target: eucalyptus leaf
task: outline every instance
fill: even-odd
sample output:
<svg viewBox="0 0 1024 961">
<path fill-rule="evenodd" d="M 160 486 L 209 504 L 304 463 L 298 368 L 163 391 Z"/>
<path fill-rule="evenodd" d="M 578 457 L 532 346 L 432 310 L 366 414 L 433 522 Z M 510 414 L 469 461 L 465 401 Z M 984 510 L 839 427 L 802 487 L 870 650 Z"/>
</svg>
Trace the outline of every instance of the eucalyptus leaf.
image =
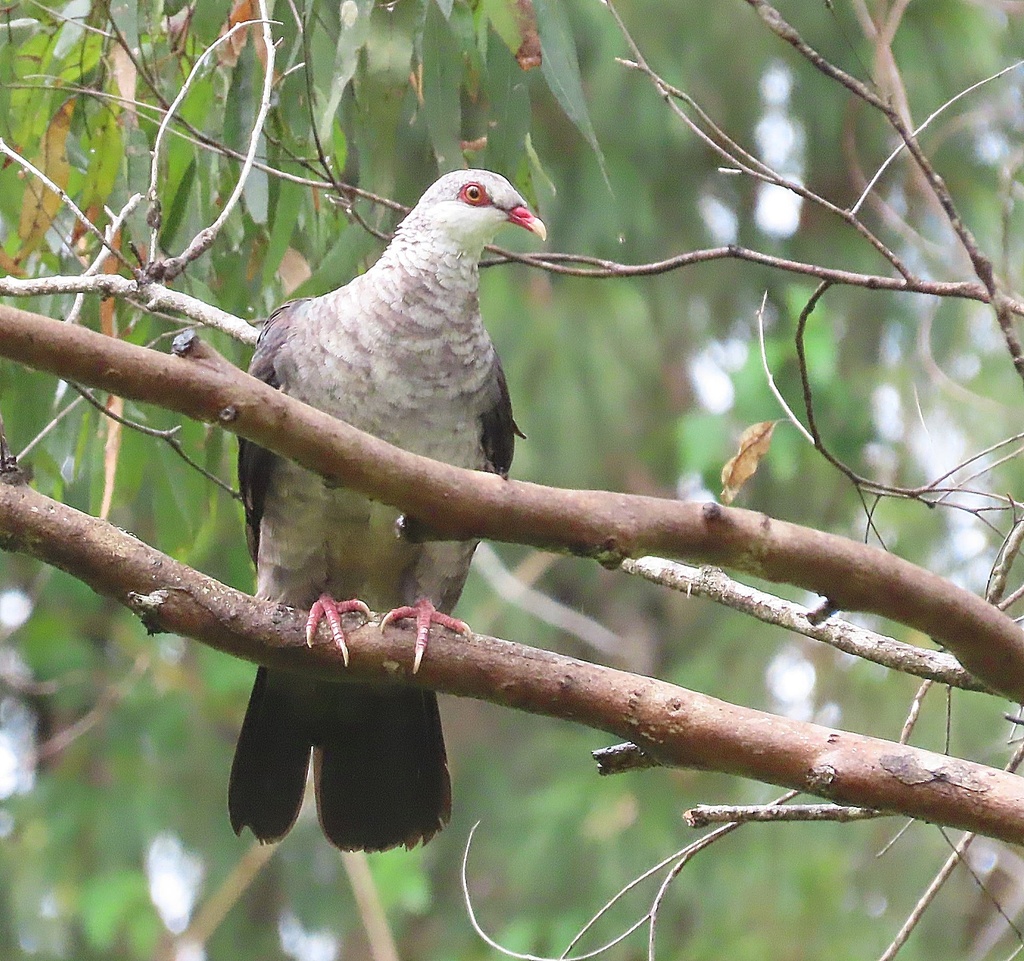
<svg viewBox="0 0 1024 961">
<path fill-rule="evenodd" d="M 533 0 L 539 30 L 542 53 L 542 71 L 551 91 L 567 115 L 591 147 L 606 178 L 607 174 L 604 158 L 590 117 L 584 92 L 574 38 L 561 3 L 556 0 Z"/>
<path fill-rule="evenodd" d="M 354 76 L 358 63 L 358 55 L 369 37 L 374 0 L 343 0 L 340 6 L 340 27 L 335 52 L 331 83 L 325 101 L 319 105 L 317 126 L 321 142 L 329 142 L 339 105 L 346 88 Z"/>
<path fill-rule="evenodd" d="M 458 47 L 440 6 L 433 2 L 427 2 L 422 41 L 422 109 L 440 171 L 444 172 L 461 166 L 462 157 L 460 143 L 461 115 L 459 93 L 462 73 Z"/>
</svg>

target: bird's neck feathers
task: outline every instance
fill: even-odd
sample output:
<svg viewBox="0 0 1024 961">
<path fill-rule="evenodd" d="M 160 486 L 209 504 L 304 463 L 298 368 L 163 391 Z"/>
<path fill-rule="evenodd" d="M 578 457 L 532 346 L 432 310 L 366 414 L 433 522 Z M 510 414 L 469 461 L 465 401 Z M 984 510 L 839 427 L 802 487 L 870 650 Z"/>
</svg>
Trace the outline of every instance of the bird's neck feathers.
<svg viewBox="0 0 1024 961">
<path fill-rule="evenodd" d="M 492 241 L 497 230 L 506 219 L 503 213 L 494 209 L 473 208 L 455 201 L 431 204 L 427 209 L 415 209 L 398 227 L 394 238 L 379 261 L 386 267 L 391 265 L 421 274 L 440 275 L 444 286 L 463 277 L 475 289 L 477 283 L 478 267 L 484 246 Z"/>
</svg>

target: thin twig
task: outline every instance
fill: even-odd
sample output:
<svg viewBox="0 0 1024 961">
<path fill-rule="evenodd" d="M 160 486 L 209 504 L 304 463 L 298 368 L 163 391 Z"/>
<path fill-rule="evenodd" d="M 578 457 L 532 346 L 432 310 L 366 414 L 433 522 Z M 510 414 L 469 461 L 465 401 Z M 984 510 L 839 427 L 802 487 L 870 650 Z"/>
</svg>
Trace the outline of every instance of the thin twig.
<svg viewBox="0 0 1024 961">
<path fill-rule="evenodd" d="M 471 926 L 481 939 L 490 947 L 507 957 L 522 961 L 583 961 L 601 955 L 623 940 L 644 924 L 649 915 L 646 915 L 613 940 L 592 951 L 570 957 L 569 952 L 582 936 L 610 905 L 627 891 L 671 862 L 677 855 L 666 859 L 627 886 L 590 922 L 577 935 L 566 950 L 556 958 L 540 956 L 512 951 L 504 947 L 484 931 L 477 918 L 469 889 L 467 869 L 470 848 L 476 831 L 480 824 L 479 820 L 469 832 L 463 855 L 461 869 L 461 881 L 464 901 Z"/>
<path fill-rule="evenodd" d="M 106 242 L 87 269 L 83 272 L 82 276 L 92 276 L 98 273 L 114 248 L 116 236 L 126 219 L 137 207 L 143 198 L 140 193 L 135 193 L 126 203 L 118 214 L 111 216 L 111 221 L 104 231 Z M 65 319 L 66 323 L 77 323 L 84 303 L 85 294 L 80 292 L 76 295 L 71 309 Z"/>
<path fill-rule="evenodd" d="M 150 427 L 117 414 L 100 401 L 87 389 L 73 382 L 69 382 L 70 386 L 88 403 L 108 418 L 143 435 L 162 440 L 187 464 L 208 480 L 215 484 L 235 499 L 241 499 L 241 494 L 215 474 L 202 466 L 187 453 L 177 436 L 181 429 L 180 425 L 165 430 Z"/>
<path fill-rule="evenodd" d="M 400 956 L 394 938 L 387 921 L 376 883 L 370 870 L 368 857 L 365 851 L 343 851 L 341 855 L 343 866 L 352 888 L 373 961 L 399 961 Z"/>
<path fill-rule="evenodd" d="M 151 661 L 151 652 L 147 649 L 137 656 L 130 672 L 120 681 L 105 688 L 100 695 L 95 705 L 80 718 L 55 734 L 39 745 L 38 752 L 40 758 L 50 758 L 66 749 L 73 742 L 91 729 L 114 709 L 149 668 Z"/>
<path fill-rule="evenodd" d="M 735 149 L 736 144 L 719 130 L 701 110 L 700 115 L 725 142 L 723 147 L 715 139 L 707 134 L 680 109 L 675 101 L 680 100 L 699 110 L 695 102 L 688 95 L 669 84 L 651 68 L 629 32 L 615 7 L 606 0 L 606 4 L 636 61 L 620 61 L 624 65 L 638 70 L 648 76 L 672 111 L 713 150 L 749 177 L 780 186 L 809 202 L 821 207 L 853 228 L 907 280 L 911 280 L 911 272 L 898 256 L 853 214 L 828 200 L 797 181 L 783 177 L 759 160 L 752 164 L 746 159 L 752 156 L 748 152 Z"/>
<path fill-rule="evenodd" d="M 1009 533 L 1004 540 L 990 574 L 986 592 L 986 599 L 991 603 L 998 605 L 1003 598 L 1009 573 L 1024 544 L 1024 519 L 1018 519 Z"/>
<path fill-rule="evenodd" d="M 228 913 L 279 849 L 281 844 L 253 843 L 239 860 L 228 875 L 205 901 L 196 912 L 185 931 L 174 940 L 165 954 L 158 955 L 159 961 L 171 961 L 191 954 L 190 949 L 201 949 L 218 928 Z"/>
<path fill-rule="evenodd" d="M 772 32 L 789 44 L 825 75 L 838 82 L 882 113 L 903 141 L 929 186 L 972 264 L 975 273 L 987 291 L 1014 367 L 1024 381 L 1024 349 L 1014 326 L 1010 299 L 1002 290 L 995 277 L 991 260 L 981 249 L 971 230 L 961 218 L 946 184 L 922 149 L 919 142 L 907 122 L 893 106 L 860 81 L 833 64 L 810 46 L 767 0 L 745 0 L 755 9 Z"/>
<path fill-rule="evenodd" d="M 765 291 L 760 307 L 757 312 L 757 320 L 759 344 L 763 368 L 769 388 L 789 420 L 809 443 L 814 444 L 814 438 L 799 420 L 777 387 L 768 362 L 766 350 L 764 324 L 764 315 L 767 298 L 767 291 Z"/>
<path fill-rule="evenodd" d="M 912 135 L 916 138 L 936 119 L 947 109 L 959 100 L 992 81 L 1001 77 L 1024 64 L 1024 60 L 1020 60 L 1015 63 L 982 80 L 978 81 L 949 99 L 929 115 L 927 119 L 913 130 Z M 857 214 L 869 193 L 873 190 L 878 181 L 891 164 L 907 146 L 906 142 L 901 142 L 881 165 L 869 182 L 856 202 L 850 209 L 850 213 Z"/>
<path fill-rule="evenodd" d="M 660 908 L 670 886 L 686 865 L 694 856 L 709 845 L 742 826 L 741 822 L 733 821 L 715 829 L 685 850 L 666 877 L 659 889 L 649 913 L 650 921 L 648 944 L 648 961 L 654 961 L 655 957 L 656 929 Z M 783 805 L 796 796 L 798 792 L 790 791 L 773 801 L 772 805 Z"/>
<path fill-rule="evenodd" d="M 86 228 L 91 233 L 97 237 L 101 245 L 107 248 L 130 272 L 132 268 L 123 255 L 108 242 L 104 234 L 85 214 L 77 205 L 62 187 L 58 185 L 45 173 L 9 146 L 4 140 L 0 137 L 0 153 L 6 156 L 43 184 L 47 189 L 56 194 L 59 199 Z"/>
<path fill-rule="evenodd" d="M 507 602 L 516 605 L 534 617 L 576 638 L 588 646 L 605 655 L 615 656 L 621 653 L 622 642 L 618 636 L 596 620 L 557 601 L 540 591 L 524 583 L 508 570 L 495 550 L 486 543 L 480 543 L 475 556 L 475 567 L 484 577 L 493 590 Z"/>
<path fill-rule="evenodd" d="M 53 417 L 39 432 L 36 436 L 31 439 L 18 455 L 18 459 L 23 459 L 62 422 L 65 417 L 84 403 L 84 399 L 80 394 Z"/>
<path fill-rule="evenodd" d="M 259 0 L 260 20 L 246 21 L 226 32 L 203 53 L 190 75 L 190 81 L 202 61 L 222 42 L 232 35 L 236 28 L 247 27 L 257 22 L 262 25 L 266 56 L 264 82 L 260 103 L 251 133 L 249 145 L 235 187 L 214 222 L 199 232 L 180 255 L 158 261 L 154 260 L 156 248 L 157 218 L 153 218 L 153 234 L 148 271 L 157 280 L 170 280 L 182 272 L 186 266 L 207 251 L 212 245 L 240 198 L 251 170 L 270 106 L 274 81 L 274 66 L 276 53 L 266 1 Z M 159 141 L 154 147 L 154 157 L 149 194 L 151 202 L 156 203 L 156 181 Z M 160 127 L 165 127 L 188 89 L 188 81 L 185 82 Z"/>
<path fill-rule="evenodd" d="M 931 679 L 925 679 L 916 691 L 899 737 L 899 743 L 907 744 L 918 721 L 923 701 L 935 682 Z"/>
</svg>

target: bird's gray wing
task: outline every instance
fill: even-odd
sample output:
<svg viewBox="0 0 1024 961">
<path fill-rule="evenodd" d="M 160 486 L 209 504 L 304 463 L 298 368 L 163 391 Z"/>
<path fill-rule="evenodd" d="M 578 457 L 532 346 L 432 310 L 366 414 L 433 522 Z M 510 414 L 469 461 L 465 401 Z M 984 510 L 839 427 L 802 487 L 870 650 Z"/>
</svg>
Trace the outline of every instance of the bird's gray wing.
<svg viewBox="0 0 1024 961">
<path fill-rule="evenodd" d="M 261 523 L 267 493 L 276 455 L 250 441 L 239 438 L 238 475 L 245 516 L 247 544 L 254 563 L 258 556 Z M 260 333 L 249 369 L 250 374 L 277 389 L 282 388 L 276 365 L 282 347 L 286 343 L 301 306 L 307 303 L 309 299 L 301 299 L 283 304 L 270 315 Z"/>
<path fill-rule="evenodd" d="M 514 420 L 509 392 L 500 360 L 495 355 L 493 383 L 493 404 L 485 410 L 480 419 L 481 439 L 487 470 L 507 477 L 512 463 L 516 436 L 526 439 Z"/>
</svg>

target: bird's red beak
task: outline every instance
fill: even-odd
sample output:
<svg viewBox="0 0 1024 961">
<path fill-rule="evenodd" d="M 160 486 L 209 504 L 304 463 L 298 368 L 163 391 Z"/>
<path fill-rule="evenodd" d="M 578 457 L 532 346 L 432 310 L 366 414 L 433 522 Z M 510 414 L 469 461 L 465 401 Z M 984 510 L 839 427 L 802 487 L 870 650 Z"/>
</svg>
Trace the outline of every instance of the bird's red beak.
<svg viewBox="0 0 1024 961">
<path fill-rule="evenodd" d="M 527 207 L 520 205 L 509 211 L 508 216 L 508 221 L 524 228 L 538 235 L 542 241 L 546 239 L 547 232 L 544 223 L 530 211 Z"/>
</svg>

